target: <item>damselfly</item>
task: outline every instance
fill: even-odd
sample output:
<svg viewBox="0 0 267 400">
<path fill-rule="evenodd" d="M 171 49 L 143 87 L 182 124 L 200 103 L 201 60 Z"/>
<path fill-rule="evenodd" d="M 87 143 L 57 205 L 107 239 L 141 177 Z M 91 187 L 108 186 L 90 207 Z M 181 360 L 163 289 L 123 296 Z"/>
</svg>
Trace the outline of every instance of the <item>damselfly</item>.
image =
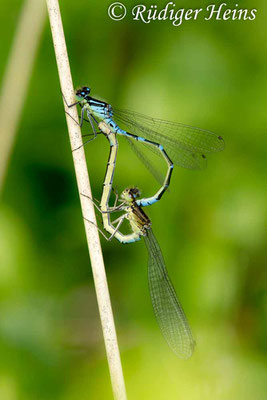
<svg viewBox="0 0 267 400">
<path fill-rule="evenodd" d="M 173 163 L 184 168 L 195 169 L 203 169 L 206 165 L 206 154 L 216 152 L 222 151 L 224 147 L 224 143 L 223 138 L 209 131 L 182 124 L 165 121 L 160 119 L 152 118 L 127 110 L 120 110 L 112 107 L 107 103 L 94 98 L 90 96 L 90 88 L 86 87 L 82 87 L 76 91 L 77 102 L 67 106 L 71 107 L 77 104 L 81 105 L 81 114 L 80 125 L 82 126 L 86 114 L 93 130 L 94 136 L 92 140 L 97 137 L 97 133 L 94 123 L 98 124 L 101 121 L 105 122 L 113 133 L 121 135 L 127 138 L 133 145 L 134 141 L 142 142 L 147 145 L 158 154 L 162 155 L 168 166 L 168 171 L 162 186 L 155 195 L 144 199 L 141 206 L 149 205 L 154 203 L 160 199 L 169 186 L 173 167 Z M 122 125 L 125 129 L 121 129 Z M 115 122 L 116 120 L 120 126 Z"/>
<path fill-rule="evenodd" d="M 190 357 L 194 350 L 195 342 L 189 325 L 182 307 L 168 274 L 160 248 L 151 228 L 151 221 L 138 203 L 138 198 L 140 195 L 139 189 L 135 188 L 127 188 L 122 192 L 121 199 L 122 203 L 118 206 L 112 207 L 105 211 L 101 210 L 103 217 L 117 211 L 124 211 L 123 215 L 114 221 L 106 220 L 109 225 L 108 230 L 111 234 L 109 238 L 101 231 L 104 237 L 109 240 L 114 237 L 122 243 L 131 243 L 141 239 L 143 236 L 148 252 L 148 277 L 149 289 L 153 308 L 156 319 L 164 337 L 168 344 L 175 354 L 182 358 L 186 359 Z M 131 226 L 132 234 L 125 235 L 118 230 L 124 219 L 129 221 Z M 117 223 L 116 227 L 113 225 Z"/>
</svg>

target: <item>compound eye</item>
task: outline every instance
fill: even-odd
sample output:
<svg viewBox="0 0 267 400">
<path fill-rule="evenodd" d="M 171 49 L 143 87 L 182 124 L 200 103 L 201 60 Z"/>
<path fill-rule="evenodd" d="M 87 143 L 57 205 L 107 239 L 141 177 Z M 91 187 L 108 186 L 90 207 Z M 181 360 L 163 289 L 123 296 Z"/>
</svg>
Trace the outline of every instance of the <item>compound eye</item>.
<svg viewBox="0 0 267 400">
<path fill-rule="evenodd" d="M 83 87 L 82 90 L 88 94 L 90 93 L 90 88 L 86 87 Z"/>
</svg>

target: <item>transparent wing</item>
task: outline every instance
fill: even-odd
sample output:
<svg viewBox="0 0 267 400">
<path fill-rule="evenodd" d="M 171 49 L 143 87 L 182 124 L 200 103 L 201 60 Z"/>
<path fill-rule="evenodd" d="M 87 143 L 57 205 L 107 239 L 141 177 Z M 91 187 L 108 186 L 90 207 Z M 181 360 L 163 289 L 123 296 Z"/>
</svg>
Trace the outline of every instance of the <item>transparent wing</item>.
<svg viewBox="0 0 267 400">
<path fill-rule="evenodd" d="M 155 179 L 160 185 L 163 185 L 164 180 L 164 176 L 163 175 L 156 166 L 152 164 L 152 163 L 144 153 L 141 149 L 139 145 L 139 147 L 137 147 L 137 143 L 133 140 L 126 136 L 125 137 L 125 138 L 127 142 L 130 146 L 132 150 L 147 169 L 152 175 Z M 159 155 L 159 154 L 155 152 L 155 153 Z M 149 149 L 151 148 L 150 146 Z"/>
<path fill-rule="evenodd" d="M 113 109 L 114 119 L 121 128 L 122 123 L 129 132 L 161 144 L 165 149 L 167 153 L 174 163 L 185 168 L 194 169 L 203 169 L 206 165 L 206 154 L 224 150 L 224 143 L 223 138 L 209 131 L 186 125 L 148 117 L 132 111 L 126 110 Z"/>
<path fill-rule="evenodd" d="M 149 256 L 148 265 L 148 278 L 150 294 L 155 315 L 159 326 L 168 344 L 175 354 L 184 359 L 190 358 L 194 350 L 195 342 L 193 338 L 191 330 L 181 305 L 178 299 L 174 288 L 169 277 L 161 251 L 157 241 L 151 229 L 149 229 L 144 237 Z"/>
</svg>

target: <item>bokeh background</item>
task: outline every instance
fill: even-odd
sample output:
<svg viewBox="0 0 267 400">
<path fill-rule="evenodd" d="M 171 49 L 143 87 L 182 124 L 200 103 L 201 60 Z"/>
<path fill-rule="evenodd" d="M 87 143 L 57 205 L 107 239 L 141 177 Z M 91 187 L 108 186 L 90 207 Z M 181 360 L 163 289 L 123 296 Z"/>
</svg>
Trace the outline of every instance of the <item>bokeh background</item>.
<svg viewBox="0 0 267 400">
<path fill-rule="evenodd" d="M 153 315 L 147 284 L 147 253 L 143 242 L 124 246 L 114 240 L 110 242 L 102 241 L 107 273 L 129 399 L 181 399 L 186 400 L 267 399 L 267 338 L 266 249 L 267 245 L 266 212 L 267 196 L 266 185 L 267 167 L 266 118 L 267 4 L 262 1 L 241 1 L 240 8 L 258 8 L 256 21 L 189 21 L 176 28 L 168 21 L 145 24 L 128 18 L 116 23 L 107 16 L 108 1 L 60 1 L 74 85 L 90 85 L 94 97 L 98 96 L 119 107 L 132 109 L 149 115 L 194 125 L 216 132 L 224 137 L 226 143 L 225 152 L 210 157 L 206 171 L 189 171 L 176 167 L 170 192 L 157 204 L 148 210 L 170 274 L 192 327 L 197 344 L 193 357 L 187 361 L 177 359 L 164 342 Z M 112 399 L 109 376 L 84 231 L 50 31 L 47 21 L 40 45 L 0 204 L 0 399 L 5 400 L 41 400 Z M 138 185 L 147 196 L 158 186 L 128 147 L 121 139 L 115 181 L 119 191 L 131 184 Z M 1 3 L 0 29 L 1 45 L 0 75 L 3 76 L 22 4 L 21 0 L 9 0 Z M 107 139 L 100 137 L 85 148 L 94 196 L 100 198 L 108 151 Z M 179 1 L 179 7 L 204 7 L 209 2 Z M 136 3 L 127 0 L 128 11 Z M 166 2 L 156 1 L 157 6 L 165 6 Z M 233 8 L 236 2 L 227 2 Z"/>
</svg>

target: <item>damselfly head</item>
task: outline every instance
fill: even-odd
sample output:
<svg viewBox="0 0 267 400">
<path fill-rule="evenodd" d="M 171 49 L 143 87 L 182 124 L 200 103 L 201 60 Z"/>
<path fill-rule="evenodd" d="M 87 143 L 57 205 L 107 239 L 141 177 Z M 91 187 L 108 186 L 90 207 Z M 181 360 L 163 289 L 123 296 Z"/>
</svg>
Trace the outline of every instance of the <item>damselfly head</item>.
<svg viewBox="0 0 267 400">
<path fill-rule="evenodd" d="M 76 90 L 76 95 L 78 99 L 82 99 L 89 95 L 91 90 L 90 89 L 90 88 L 83 86 L 85 87 L 79 88 L 81 89 Z"/>
<path fill-rule="evenodd" d="M 141 195 L 141 191 L 138 189 L 140 188 L 134 187 L 129 189 L 131 196 L 135 199 L 140 197 Z"/>
<path fill-rule="evenodd" d="M 136 200 L 136 199 L 140 197 L 141 193 L 139 189 L 136 187 L 129 187 L 131 188 L 127 188 L 122 192 L 121 197 L 121 199 L 127 202 L 131 202 Z"/>
</svg>

